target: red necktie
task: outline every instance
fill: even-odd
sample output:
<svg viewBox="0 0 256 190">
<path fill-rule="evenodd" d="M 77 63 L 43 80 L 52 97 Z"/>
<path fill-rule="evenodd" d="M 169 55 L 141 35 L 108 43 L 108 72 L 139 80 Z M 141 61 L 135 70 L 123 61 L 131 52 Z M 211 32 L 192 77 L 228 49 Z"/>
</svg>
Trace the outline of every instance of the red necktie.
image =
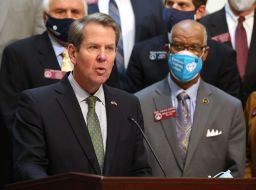
<svg viewBox="0 0 256 190">
<path fill-rule="evenodd" d="M 246 32 L 244 26 L 243 28 L 243 23 L 245 19 L 244 17 L 240 16 L 238 20 L 238 23 L 235 34 L 235 47 L 237 54 L 237 64 L 240 75 L 242 79 L 243 79 L 245 72 L 247 62 L 248 52 L 248 48 Z"/>
</svg>

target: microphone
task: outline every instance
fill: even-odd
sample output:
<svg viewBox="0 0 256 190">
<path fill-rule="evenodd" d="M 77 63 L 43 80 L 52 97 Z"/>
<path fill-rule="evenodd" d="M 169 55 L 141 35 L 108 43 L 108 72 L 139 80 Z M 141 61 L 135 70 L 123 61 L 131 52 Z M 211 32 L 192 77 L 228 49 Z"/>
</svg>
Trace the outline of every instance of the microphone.
<svg viewBox="0 0 256 190">
<path fill-rule="evenodd" d="M 150 144 L 141 127 L 135 119 L 131 117 L 128 117 L 129 120 L 133 122 L 140 131 L 143 136 L 143 137 L 146 142 L 146 143 L 148 146 L 156 161 L 165 177 L 167 176 L 166 173 L 163 168 L 158 158 L 155 153 L 155 152 Z"/>
</svg>

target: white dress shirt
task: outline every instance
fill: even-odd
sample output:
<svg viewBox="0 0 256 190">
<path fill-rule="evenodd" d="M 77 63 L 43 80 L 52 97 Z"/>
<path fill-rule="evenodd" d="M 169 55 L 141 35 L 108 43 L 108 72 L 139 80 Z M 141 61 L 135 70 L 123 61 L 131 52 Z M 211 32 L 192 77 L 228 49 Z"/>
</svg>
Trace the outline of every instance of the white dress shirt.
<svg viewBox="0 0 256 190">
<path fill-rule="evenodd" d="M 239 16 L 234 15 L 234 14 L 231 10 L 229 3 L 226 3 L 225 7 L 226 17 L 228 28 L 231 37 L 231 41 L 233 48 L 234 50 L 235 48 L 235 33 L 238 22 L 238 20 Z M 246 31 L 248 47 L 249 49 L 250 45 L 252 36 L 253 27 L 254 23 L 254 11 L 252 11 L 249 15 L 245 16 L 245 21 L 244 19 L 243 25 Z"/>
<path fill-rule="evenodd" d="M 95 110 L 98 117 L 101 129 L 102 136 L 104 148 L 104 153 L 106 149 L 107 129 L 107 119 L 106 115 L 105 98 L 103 87 L 101 86 L 98 90 L 93 96 L 95 96 L 101 101 L 97 101 L 95 106 Z M 77 83 L 73 77 L 72 73 L 70 73 L 69 78 L 68 76 L 71 85 L 75 93 L 77 99 L 81 108 L 85 123 L 87 120 L 88 105 L 86 102 L 86 98 L 91 95 L 90 94 L 81 88 L 79 84 Z"/>
</svg>

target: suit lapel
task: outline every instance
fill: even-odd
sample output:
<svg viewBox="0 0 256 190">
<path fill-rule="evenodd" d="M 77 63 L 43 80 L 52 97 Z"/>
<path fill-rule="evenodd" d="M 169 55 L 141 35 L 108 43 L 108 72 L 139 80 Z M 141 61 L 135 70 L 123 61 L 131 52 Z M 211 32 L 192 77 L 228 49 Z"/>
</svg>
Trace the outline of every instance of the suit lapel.
<svg viewBox="0 0 256 190">
<path fill-rule="evenodd" d="M 60 65 L 59 67 L 58 61 L 51 43 L 49 38 L 48 35 L 47 31 L 41 35 L 37 42 L 38 46 L 37 45 L 38 53 L 38 58 L 40 63 L 43 67 L 44 68 L 59 70 L 60 70 Z"/>
<path fill-rule="evenodd" d="M 212 98 L 210 89 L 209 89 L 205 86 L 205 82 L 201 81 L 199 87 L 197 96 L 196 105 L 194 116 L 194 120 L 193 122 L 191 134 L 189 144 L 184 170 L 188 167 L 189 167 L 190 162 L 192 159 L 193 155 L 195 152 L 197 147 L 200 142 L 206 127 L 207 127 L 207 121 L 209 120 L 210 112 L 213 107 L 214 102 Z"/>
<path fill-rule="evenodd" d="M 100 174 L 100 168 L 97 159 L 89 133 L 82 114 L 81 109 L 75 95 L 73 90 L 69 82 L 67 77 L 66 77 L 61 81 L 60 85 L 61 84 L 56 90 L 60 95 L 57 99 L 57 101 L 62 109 L 70 125 L 73 130 L 75 136 L 76 136 L 77 140 L 86 156 L 87 157 L 89 162 L 94 170 L 96 174 Z"/>
<path fill-rule="evenodd" d="M 176 118 L 172 118 L 174 117 L 167 119 L 159 121 L 161 124 L 163 131 L 164 131 L 166 140 L 167 140 L 174 155 L 177 163 L 181 170 L 183 169 L 183 166 L 181 158 L 178 147 L 177 135 L 176 130 Z M 156 96 L 153 97 L 153 100 L 155 104 L 156 108 L 156 110 L 164 110 L 162 109 L 173 107 L 170 95 L 171 94 L 167 78 L 163 81 L 162 86 L 161 86 L 157 89 L 156 90 Z"/>
<path fill-rule="evenodd" d="M 117 106 L 122 103 L 117 101 L 115 94 L 114 94 L 108 90 L 110 89 L 105 85 L 104 86 L 105 100 L 106 105 L 107 119 L 107 138 L 106 151 L 104 166 L 104 174 L 107 175 L 110 173 L 111 165 L 112 164 L 114 159 L 113 158 L 115 155 L 115 150 L 116 144 L 119 138 L 118 134 L 120 134 L 119 132 L 120 128 L 120 124 L 122 123 L 117 116 L 123 111 Z"/>
</svg>

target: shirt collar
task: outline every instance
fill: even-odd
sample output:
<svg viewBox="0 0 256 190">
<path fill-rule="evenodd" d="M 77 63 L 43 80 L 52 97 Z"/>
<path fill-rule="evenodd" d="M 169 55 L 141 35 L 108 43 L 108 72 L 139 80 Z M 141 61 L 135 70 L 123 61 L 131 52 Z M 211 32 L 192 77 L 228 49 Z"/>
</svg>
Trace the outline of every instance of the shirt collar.
<svg viewBox="0 0 256 190">
<path fill-rule="evenodd" d="M 54 39 L 54 38 L 49 32 L 48 34 L 49 38 L 53 47 L 55 54 L 56 58 L 57 57 L 62 54 L 65 49 L 65 47 L 64 47 Z"/>
<path fill-rule="evenodd" d="M 184 91 L 188 94 L 190 98 L 193 102 L 196 101 L 197 93 L 199 87 L 200 81 L 201 79 L 199 78 L 197 82 L 187 89 L 185 90 L 181 88 L 173 81 L 173 79 L 172 81 L 170 76 L 168 76 L 168 83 L 171 90 L 171 96 L 174 98 L 176 98 L 178 94 L 179 94 Z"/>
<path fill-rule="evenodd" d="M 83 89 L 81 87 L 76 81 L 74 78 L 72 73 L 70 73 L 68 77 L 68 78 L 73 89 L 77 98 L 78 102 L 80 103 L 84 101 L 85 101 L 86 98 L 90 96 L 90 94 Z M 96 96 L 104 106 L 105 104 L 105 99 L 104 92 L 102 84 L 99 89 L 95 92 L 94 96 Z"/>
<path fill-rule="evenodd" d="M 225 11 L 227 15 L 229 15 L 230 18 L 235 22 L 237 22 L 239 16 L 236 16 L 232 11 L 228 2 L 225 4 Z M 254 17 L 254 12 L 256 11 L 252 11 L 251 13 L 245 16 L 245 20 L 250 19 L 248 18 Z"/>
</svg>

